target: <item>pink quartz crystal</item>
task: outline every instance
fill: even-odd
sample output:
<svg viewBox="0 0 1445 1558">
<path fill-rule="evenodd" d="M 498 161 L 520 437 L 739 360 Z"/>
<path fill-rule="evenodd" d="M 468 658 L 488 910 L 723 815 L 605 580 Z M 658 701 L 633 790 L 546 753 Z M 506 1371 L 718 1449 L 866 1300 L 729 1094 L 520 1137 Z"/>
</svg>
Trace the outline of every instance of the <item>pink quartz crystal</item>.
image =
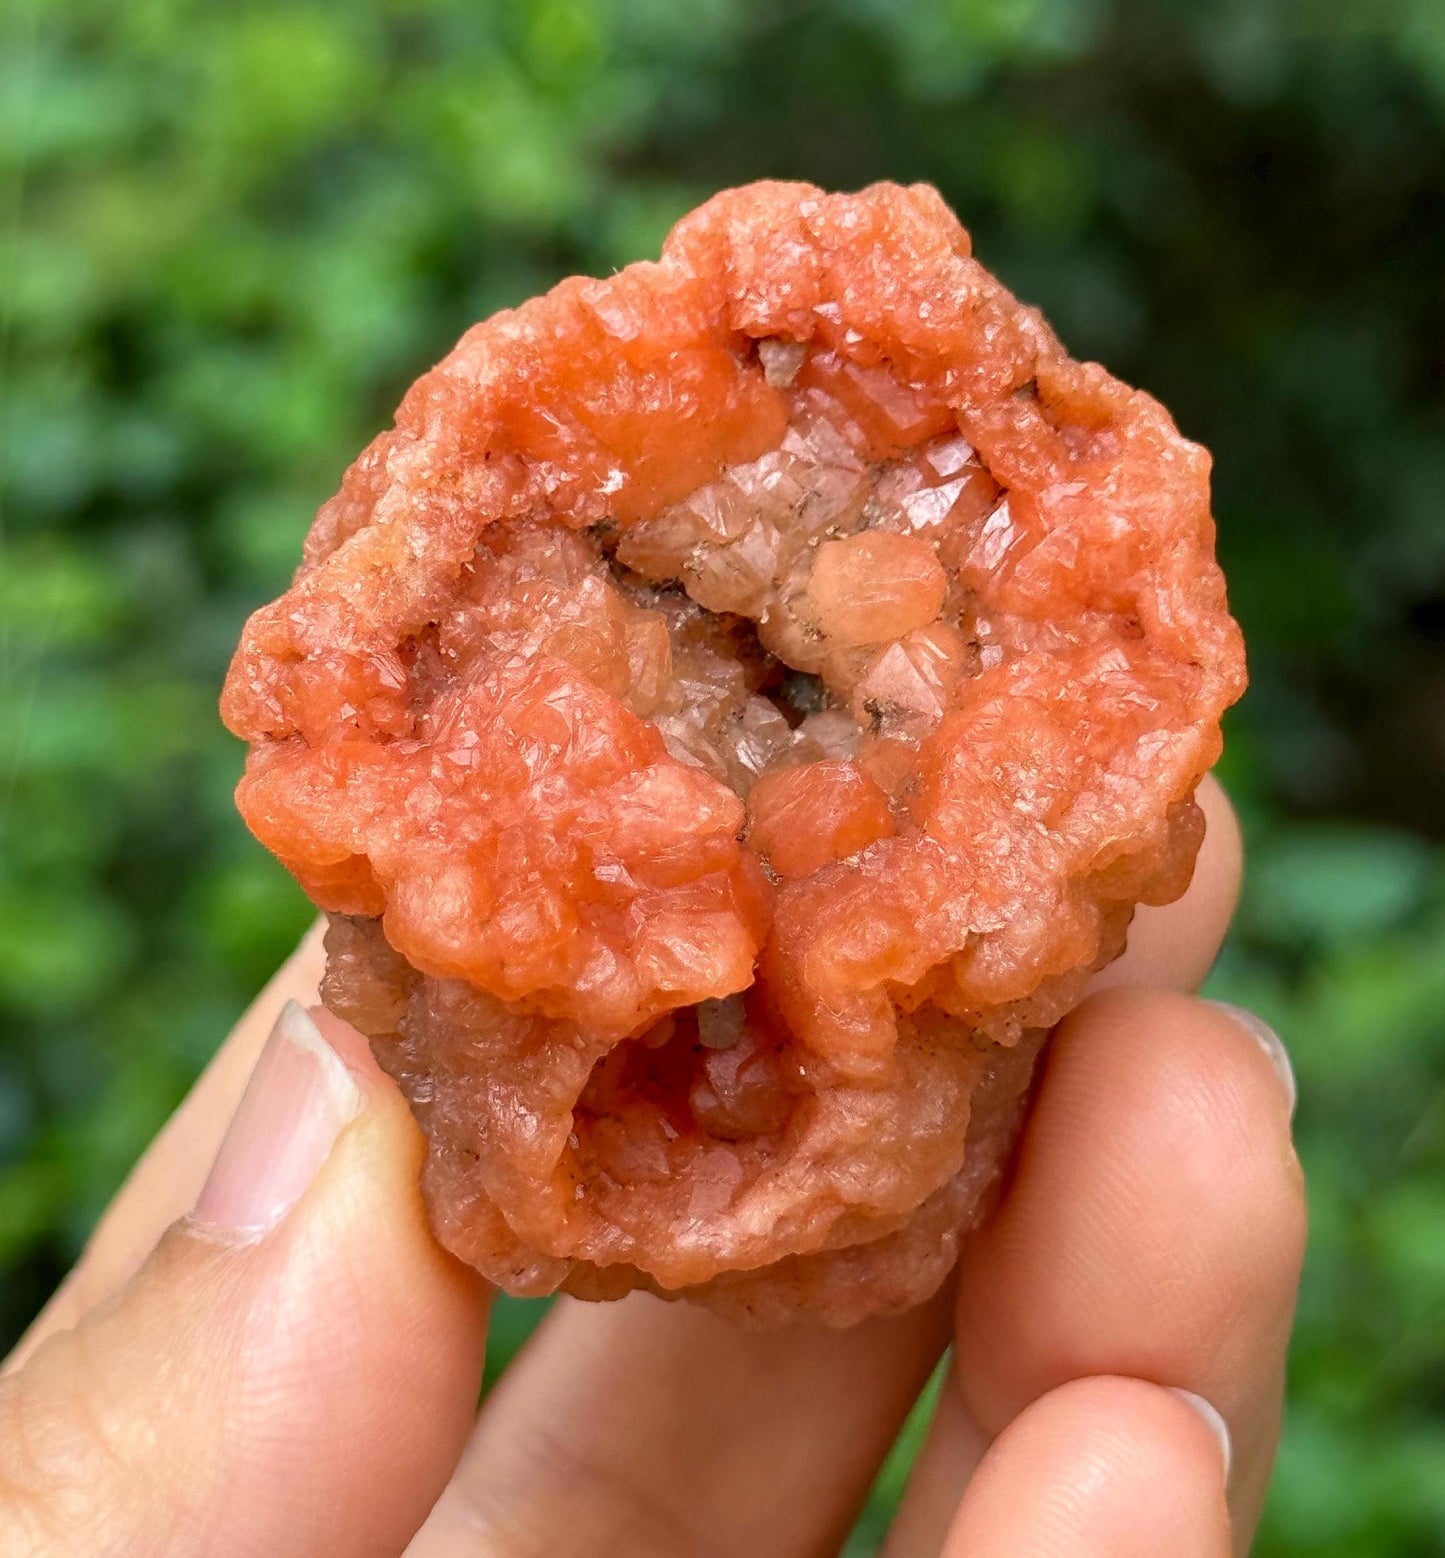
<svg viewBox="0 0 1445 1558">
<path fill-rule="evenodd" d="M 1050 331 L 971 258 L 968 237 L 931 188 L 878 185 L 853 197 L 765 182 L 719 195 L 677 226 L 661 257 L 600 281 L 576 279 L 475 327 L 409 395 L 318 516 L 292 589 L 249 621 L 222 700 L 226 721 L 251 747 L 237 801 L 248 822 L 331 918 L 325 1000 L 367 1033 L 427 1132 L 426 1199 L 441 1242 L 511 1292 L 687 1295 L 757 1323 L 808 1315 L 838 1324 L 917 1303 L 939 1284 L 982 1207 L 1016 1127 L 1040 1034 L 1122 948 L 1133 907 L 1183 892 L 1203 830 L 1192 792 L 1219 752 L 1219 717 L 1244 687 L 1243 649 L 1214 559 L 1206 452 L 1182 439 L 1156 401 L 1065 355 Z"/>
</svg>

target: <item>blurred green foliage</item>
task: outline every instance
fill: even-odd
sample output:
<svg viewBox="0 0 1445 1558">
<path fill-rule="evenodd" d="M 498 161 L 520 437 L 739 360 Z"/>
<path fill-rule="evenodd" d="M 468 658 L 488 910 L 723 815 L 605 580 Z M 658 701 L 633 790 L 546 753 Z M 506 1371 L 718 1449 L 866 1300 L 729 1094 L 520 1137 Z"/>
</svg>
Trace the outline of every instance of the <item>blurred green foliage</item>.
<svg viewBox="0 0 1445 1558">
<path fill-rule="evenodd" d="M 1159 393 L 1216 455 L 1221 548 L 1253 650 L 1254 690 L 1233 721 L 1226 767 L 1252 846 L 1251 887 L 1214 987 L 1276 1022 L 1296 1055 L 1315 1228 L 1294 1359 L 1288 1432 L 1260 1552 L 1368 1558 L 1445 1548 L 1445 854 L 1440 845 L 1445 784 L 1445 8 L 1430 0 L 853 0 L 814 5 L 740 0 L 357 0 L 350 4 L 10 0 L 0 13 L 0 437 L 0 1258 L 3 1328 L 13 1335 L 55 1282 L 132 1159 L 309 917 L 297 891 L 242 831 L 229 800 L 241 757 L 214 717 L 214 697 L 244 614 L 284 582 L 310 515 L 409 380 L 471 321 L 576 269 L 603 270 L 654 250 L 670 221 L 716 187 L 767 173 L 851 187 L 875 177 L 934 180 L 967 220 L 984 259 L 1050 314 L 1071 346 Z M 891 1463 L 856 1545 L 869 1551 L 907 1458 Z M 517 1308 L 502 1328 L 515 1346 L 528 1316 Z"/>
</svg>

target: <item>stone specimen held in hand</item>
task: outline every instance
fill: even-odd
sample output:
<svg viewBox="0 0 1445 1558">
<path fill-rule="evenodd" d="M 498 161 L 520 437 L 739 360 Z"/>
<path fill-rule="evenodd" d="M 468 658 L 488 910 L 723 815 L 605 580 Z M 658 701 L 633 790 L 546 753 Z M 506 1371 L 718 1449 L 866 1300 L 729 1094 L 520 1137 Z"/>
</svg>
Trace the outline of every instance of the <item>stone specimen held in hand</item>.
<svg viewBox="0 0 1445 1558">
<path fill-rule="evenodd" d="M 475 327 L 416 385 L 316 518 L 293 586 L 249 621 L 224 693 L 224 718 L 251 748 L 237 800 L 247 821 L 331 918 L 325 1000 L 362 1029 L 411 1100 L 429 1142 L 424 1191 L 441 1242 L 512 1293 L 683 1294 L 758 1323 L 811 1315 L 837 1325 L 918 1302 L 940 1283 L 1012 1140 L 1039 1037 L 1122 946 L 1135 905 L 1172 900 L 1187 885 L 1203 827 L 1192 793 L 1219 750 L 1219 717 L 1243 688 L 1243 650 L 1214 557 L 1207 460 L 1151 398 L 1066 355 L 1037 312 L 1022 306 L 971 257 L 968 236 L 931 188 L 879 185 L 852 196 L 768 182 L 718 195 L 676 227 L 661 256 L 604 280 L 576 279 Z"/>
</svg>

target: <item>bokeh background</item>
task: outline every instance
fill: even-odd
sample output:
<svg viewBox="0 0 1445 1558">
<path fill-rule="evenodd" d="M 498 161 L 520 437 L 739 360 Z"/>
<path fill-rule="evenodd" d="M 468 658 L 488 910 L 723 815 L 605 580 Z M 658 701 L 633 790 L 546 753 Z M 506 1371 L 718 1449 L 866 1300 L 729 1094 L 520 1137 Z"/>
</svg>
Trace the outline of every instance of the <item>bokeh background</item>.
<svg viewBox="0 0 1445 1558">
<path fill-rule="evenodd" d="M 1314 1222 L 1281 1463 L 1259 1552 L 1360 1557 L 1445 1552 L 1445 209 L 1445 8 L 1436 0 L 775 0 L 355 0 L 349 4 L 6 0 L 0 8 L 0 520 L 0 1330 L 13 1337 L 64 1270 L 125 1170 L 309 917 L 296 889 L 244 832 L 229 801 L 241 755 L 214 715 L 216 692 L 244 614 L 285 582 L 310 515 L 407 385 L 470 322 L 575 270 L 603 271 L 654 251 L 671 220 L 718 186 L 770 174 L 853 187 L 876 177 L 934 180 L 972 228 L 983 260 L 1050 314 L 1070 346 L 1156 392 L 1215 454 L 1222 553 L 1252 649 L 1253 690 L 1231 721 L 1225 770 L 1249 835 L 1250 887 L 1213 990 L 1262 1011 L 1294 1050 Z M 891 1461 L 854 1542 L 869 1553 L 905 1466 Z M 500 1328 L 513 1347 L 533 1310 L 509 1305 Z"/>
</svg>

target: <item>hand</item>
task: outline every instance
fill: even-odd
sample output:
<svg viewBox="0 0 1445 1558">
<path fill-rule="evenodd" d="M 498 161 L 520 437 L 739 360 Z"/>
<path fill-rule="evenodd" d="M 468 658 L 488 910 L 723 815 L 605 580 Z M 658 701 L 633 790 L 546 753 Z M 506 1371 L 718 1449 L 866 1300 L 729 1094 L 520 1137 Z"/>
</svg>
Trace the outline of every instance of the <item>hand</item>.
<svg viewBox="0 0 1445 1558">
<path fill-rule="evenodd" d="M 913 1314 L 842 1331 L 735 1332 L 703 1311 L 641 1297 L 602 1307 L 561 1300 L 476 1417 L 489 1293 L 429 1238 L 416 1186 L 423 1143 L 404 1103 L 352 1029 L 321 1012 L 316 1030 L 296 1011 L 265 1040 L 285 997 L 314 1002 L 322 953 L 313 935 L 264 992 L 122 1189 L 78 1265 L 12 1357 L 0 1391 L 0 1552 L 18 1554 L 346 1558 L 407 1552 L 418 1557 L 810 1558 L 837 1551 L 880 1460 L 952 1333 L 955 1354 L 940 1406 L 885 1550 L 888 1558 L 1226 1554 L 1248 1546 L 1278 1433 L 1284 1359 L 1304 1236 L 1300 1177 L 1288 1136 L 1292 1095 L 1282 1051 L 1247 1019 L 1191 998 L 1221 941 L 1238 885 L 1239 839 L 1223 796 L 1206 785 L 1210 830 L 1194 884 L 1179 905 L 1139 914 L 1129 953 L 1056 1034 L 1010 1187 L 997 1214 L 967 1247 L 954 1289 Z"/>
</svg>

